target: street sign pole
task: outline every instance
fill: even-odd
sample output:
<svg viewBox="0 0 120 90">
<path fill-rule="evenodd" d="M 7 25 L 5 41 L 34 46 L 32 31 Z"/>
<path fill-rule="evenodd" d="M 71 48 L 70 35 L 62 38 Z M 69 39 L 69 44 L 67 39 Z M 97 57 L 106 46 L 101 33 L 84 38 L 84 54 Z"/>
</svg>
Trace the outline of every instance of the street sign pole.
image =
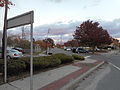
<svg viewBox="0 0 120 90">
<path fill-rule="evenodd" d="M 30 90 L 33 90 L 33 23 L 31 23 L 31 51 L 30 64 Z"/>
<path fill-rule="evenodd" d="M 25 13 L 21 15 L 19 15 L 15 17 L 11 18 L 7 20 L 7 29 L 8 29 L 21 26 L 30 24 L 31 25 L 30 32 L 30 39 L 31 43 L 30 48 L 31 49 L 30 54 L 31 54 L 30 59 L 30 90 L 33 90 L 33 30 L 34 16 L 34 12 L 32 11 Z M 7 65 L 6 63 L 5 66 Z M 7 75 L 6 73 L 5 75 Z"/>
<path fill-rule="evenodd" d="M 7 61 L 6 54 L 7 40 L 7 14 L 8 8 L 7 10 L 8 6 L 7 4 L 8 0 L 5 0 L 5 11 L 4 22 L 4 26 L 3 31 L 4 29 L 3 34 L 3 41 L 4 39 L 3 45 L 5 46 L 1 46 L 5 48 L 3 48 L 4 54 L 3 53 L 4 57 L 3 55 L 4 59 L 4 81 L 6 84 L 7 80 Z"/>
</svg>

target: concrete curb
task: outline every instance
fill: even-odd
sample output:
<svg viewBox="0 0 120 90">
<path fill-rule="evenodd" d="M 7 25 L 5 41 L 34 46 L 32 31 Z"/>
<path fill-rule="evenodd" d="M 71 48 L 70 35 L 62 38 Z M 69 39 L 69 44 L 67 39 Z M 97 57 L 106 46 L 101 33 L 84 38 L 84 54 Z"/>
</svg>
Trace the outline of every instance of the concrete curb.
<svg viewBox="0 0 120 90">
<path fill-rule="evenodd" d="M 70 90 L 73 86 L 77 85 L 75 84 L 77 83 L 84 78 L 86 77 L 84 76 L 86 76 L 92 72 L 105 63 L 103 60 L 102 62 L 89 70 L 81 75 L 81 76 L 68 83 L 68 84 L 64 86 L 59 90 Z"/>
</svg>

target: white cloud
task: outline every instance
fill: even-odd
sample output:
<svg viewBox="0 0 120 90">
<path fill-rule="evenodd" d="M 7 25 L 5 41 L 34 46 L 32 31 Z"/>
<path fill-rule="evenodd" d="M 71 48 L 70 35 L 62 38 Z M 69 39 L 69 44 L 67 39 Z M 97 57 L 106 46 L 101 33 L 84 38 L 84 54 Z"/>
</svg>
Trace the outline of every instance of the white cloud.
<svg viewBox="0 0 120 90">
<path fill-rule="evenodd" d="M 73 35 L 77 25 L 78 26 L 84 21 L 77 21 L 69 20 L 71 21 L 60 22 L 62 21 L 51 24 L 47 24 L 35 27 L 34 30 L 34 38 L 38 39 L 42 39 L 46 38 L 48 31 L 49 27 L 50 29 L 48 36 L 55 40 L 56 42 L 60 42 L 61 37 L 62 35 L 62 41 L 64 42 L 73 38 L 72 34 Z M 117 20 L 109 21 L 97 20 L 93 20 L 95 23 L 96 21 L 100 23 L 100 27 L 101 26 L 108 31 L 108 32 L 112 37 L 116 38 L 120 38 L 120 19 L 115 19 Z M 17 30 L 14 30 L 14 34 L 15 32 L 15 31 L 19 33 L 21 32 Z"/>
</svg>

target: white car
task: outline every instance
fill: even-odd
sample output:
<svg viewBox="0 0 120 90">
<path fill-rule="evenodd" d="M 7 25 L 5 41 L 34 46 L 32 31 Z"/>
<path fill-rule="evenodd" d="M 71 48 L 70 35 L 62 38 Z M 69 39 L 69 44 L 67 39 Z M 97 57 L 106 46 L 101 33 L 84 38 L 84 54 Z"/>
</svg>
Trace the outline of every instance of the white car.
<svg viewBox="0 0 120 90">
<path fill-rule="evenodd" d="M 72 49 L 69 47 L 64 47 L 64 50 L 69 51 Z"/>
<path fill-rule="evenodd" d="M 16 51 L 18 50 L 10 49 L 12 50 L 7 50 L 7 59 L 15 58 L 19 58 L 23 56 L 22 52 Z"/>
</svg>

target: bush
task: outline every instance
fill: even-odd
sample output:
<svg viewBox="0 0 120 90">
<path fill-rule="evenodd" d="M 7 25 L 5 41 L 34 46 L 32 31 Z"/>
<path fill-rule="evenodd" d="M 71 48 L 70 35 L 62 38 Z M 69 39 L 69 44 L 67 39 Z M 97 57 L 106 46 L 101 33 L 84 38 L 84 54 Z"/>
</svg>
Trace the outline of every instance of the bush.
<svg viewBox="0 0 120 90">
<path fill-rule="evenodd" d="M 33 60 L 33 65 L 35 70 L 48 67 L 49 65 L 49 61 L 48 63 L 46 59 L 45 61 L 45 57 L 35 57 Z"/>
<path fill-rule="evenodd" d="M 26 68 L 25 70 L 30 70 L 30 57 L 24 57 L 17 59 L 24 62 L 25 62 Z"/>
<path fill-rule="evenodd" d="M 8 60 L 7 65 L 8 74 L 11 75 L 19 74 L 20 73 L 24 71 L 26 67 L 25 62 L 19 60 L 11 59 L 12 60 Z"/>
<path fill-rule="evenodd" d="M 35 57 L 33 61 L 34 67 L 35 70 L 40 69 L 46 68 L 49 67 L 54 67 L 60 65 L 58 64 L 62 64 L 61 63 L 60 59 L 56 58 L 57 57 L 47 56 L 42 56 L 40 57 Z"/>
<path fill-rule="evenodd" d="M 58 58 L 50 56 L 49 56 L 47 57 L 46 58 L 46 59 L 49 63 L 49 67 L 52 67 L 57 66 L 61 64 L 61 60 Z"/>
<path fill-rule="evenodd" d="M 3 59 L 0 59 L 0 73 L 3 73 L 4 66 L 4 62 Z"/>
<path fill-rule="evenodd" d="M 76 60 L 84 60 L 86 59 L 82 56 L 78 56 L 80 55 L 73 54 L 72 57 Z"/>
<path fill-rule="evenodd" d="M 61 53 L 56 54 L 52 55 L 52 56 L 60 59 L 61 61 L 61 63 L 68 63 L 73 61 L 74 60 L 72 56 Z"/>
</svg>

